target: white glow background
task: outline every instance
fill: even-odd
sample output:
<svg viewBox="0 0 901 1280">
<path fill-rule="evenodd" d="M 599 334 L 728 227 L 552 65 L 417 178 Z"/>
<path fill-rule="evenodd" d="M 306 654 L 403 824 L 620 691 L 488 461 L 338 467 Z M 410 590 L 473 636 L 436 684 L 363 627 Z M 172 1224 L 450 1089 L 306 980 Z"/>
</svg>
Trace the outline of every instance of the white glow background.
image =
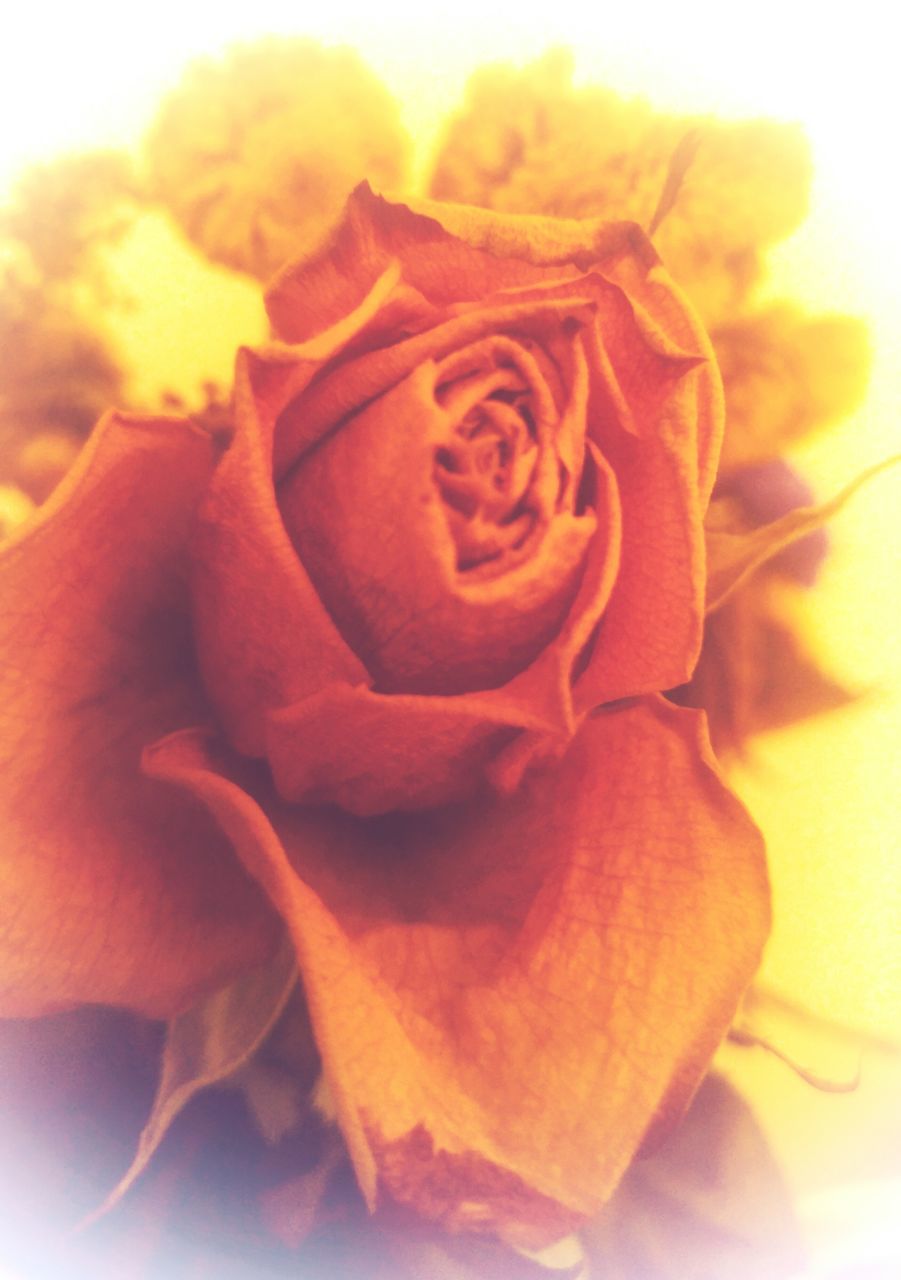
<svg viewBox="0 0 901 1280">
<path fill-rule="evenodd" d="M 4 21 L 0 60 L 0 199 L 23 165 L 67 150 L 134 145 L 190 59 L 263 34 L 302 34 L 355 47 L 398 99 L 422 162 L 445 114 L 459 102 L 469 71 L 486 60 L 526 62 L 557 42 L 575 52 L 577 82 L 593 81 L 676 110 L 800 120 L 812 141 L 816 175 L 808 224 L 771 255 L 773 295 L 792 296 L 813 312 L 839 311 L 867 318 L 876 352 L 868 401 L 849 421 L 792 454 L 823 498 L 868 464 L 901 449 L 901 253 L 898 246 L 901 96 L 895 39 L 883 5 L 866 2 L 834 8 L 804 1 L 592 5 L 577 19 L 554 2 L 501 8 L 464 0 L 436 9 L 391 3 L 287 3 L 114 5 L 88 0 L 67 9 L 25 1 Z M 896 795 L 901 779 L 901 470 L 878 477 L 832 526 L 833 553 L 810 604 L 822 656 L 836 674 L 872 695 L 861 705 L 770 736 L 737 782 L 769 838 L 777 921 L 762 978 L 770 988 L 827 1019 L 865 1034 L 862 1089 L 849 1098 L 813 1096 L 776 1064 L 747 1052 L 727 1058 L 735 1077 L 751 1096 L 806 1208 L 821 1258 L 885 1256 L 900 1210 L 897 1151 L 901 1150 L 901 1083 L 897 1054 L 880 1042 L 901 1040 L 901 853 Z M 224 377 L 236 340 L 257 338 L 258 303 L 236 285 L 233 326 L 213 328 L 216 309 L 186 306 L 184 329 L 156 326 L 167 299 L 153 296 L 137 244 L 121 270 L 134 287 L 148 289 L 146 312 L 133 320 L 132 343 L 144 343 L 155 371 L 176 348 L 187 386 L 209 371 Z M 789 1018 L 783 1027 L 786 1044 L 816 1070 L 853 1075 L 858 1056 L 852 1040 L 823 1028 L 804 1039 Z M 196 372 L 185 348 L 200 324 L 206 332 L 195 350 Z"/>
</svg>

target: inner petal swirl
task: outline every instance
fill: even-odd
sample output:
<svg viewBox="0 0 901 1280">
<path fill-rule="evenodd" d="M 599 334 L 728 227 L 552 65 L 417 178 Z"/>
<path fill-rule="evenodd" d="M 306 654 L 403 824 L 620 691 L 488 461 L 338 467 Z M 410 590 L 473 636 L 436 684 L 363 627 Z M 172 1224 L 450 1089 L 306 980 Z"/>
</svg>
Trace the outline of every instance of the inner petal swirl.
<svg viewBox="0 0 901 1280">
<path fill-rule="evenodd" d="M 440 358 L 427 359 L 401 381 L 361 408 L 308 452 L 278 487 L 279 507 L 299 558 L 339 630 L 366 666 L 378 692 L 454 694 L 499 687 L 534 661 L 560 630 L 577 595 L 598 519 L 590 504 L 576 506 L 577 478 L 583 469 L 586 402 L 584 382 L 571 355 L 581 338 L 559 325 L 549 334 L 500 333 L 477 339 Z"/>
<path fill-rule="evenodd" d="M 470 581 L 485 580 L 508 571 L 521 559 L 537 530 L 551 515 L 540 482 L 548 451 L 553 448 L 554 424 L 559 410 L 528 339 L 518 341 L 500 336 L 480 342 L 440 363 L 434 396 L 446 415 L 446 437 L 434 449 L 434 477 L 456 550 L 456 569 Z"/>
</svg>

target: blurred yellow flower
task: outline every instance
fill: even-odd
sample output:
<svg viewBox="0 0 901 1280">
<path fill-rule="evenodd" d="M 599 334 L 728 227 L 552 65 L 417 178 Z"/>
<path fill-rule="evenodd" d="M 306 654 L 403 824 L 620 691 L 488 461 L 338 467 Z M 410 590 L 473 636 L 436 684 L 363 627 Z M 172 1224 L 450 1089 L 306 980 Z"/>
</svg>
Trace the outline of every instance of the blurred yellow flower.
<svg viewBox="0 0 901 1280">
<path fill-rule="evenodd" d="M 865 392 L 870 360 L 870 345 L 866 324 L 854 317 L 838 315 L 808 317 L 790 305 L 778 305 L 718 326 L 714 339 L 726 393 L 728 427 L 721 464 L 726 470 L 772 458 L 809 432 L 838 421 L 854 409 Z"/>
<path fill-rule="evenodd" d="M 760 272 L 760 251 L 789 234 L 806 216 L 811 167 L 807 144 L 799 128 L 766 120 L 736 123 L 660 113 L 642 99 L 627 100 L 602 86 L 571 87 L 572 59 L 567 50 L 554 50 L 521 71 L 505 65 L 483 67 L 472 76 L 462 110 L 451 123 L 433 171 L 432 194 L 439 198 L 478 204 L 510 212 L 548 213 L 559 216 L 628 218 L 648 229 L 662 193 L 673 153 L 689 132 L 697 136 L 697 147 L 674 208 L 653 238 L 670 272 L 687 290 L 708 326 L 735 310 Z"/>
<path fill-rule="evenodd" d="M 86 317 L 68 305 L 66 297 L 42 284 L 26 285 L 13 269 L 0 276 L 0 348 L 6 357 L 0 365 L 0 483 L 10 483 L 26 491 L 33 500 L 42 501 L 68 469 L 90 428 L 110 403 L 124 401 L 124 379 L 105 334 L 92 328 Z"/>
<path fill-rule="evenodd" d="M 146 143 L 150 188 L 167 206 L 190 239 L 212 260 L 265 280 L 288 259 L 320 242 L 341 210 L 349 190 L 365 177 L 381 190 L 393 190 L 404 178 L 409 146 L 394 99 L 356 53 L 348 48 L 326 48 L 306 38 L 279 38 L 234 47 L 222 63 L 206 59 L 191 66 L 182 83 L 164 103 Z"/>
</svg>

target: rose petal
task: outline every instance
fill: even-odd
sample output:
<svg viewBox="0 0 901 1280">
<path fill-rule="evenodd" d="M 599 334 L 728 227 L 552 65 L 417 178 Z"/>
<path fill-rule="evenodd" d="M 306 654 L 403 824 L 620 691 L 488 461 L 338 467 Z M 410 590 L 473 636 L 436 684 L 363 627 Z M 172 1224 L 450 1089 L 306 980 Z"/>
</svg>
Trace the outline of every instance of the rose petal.
<svg viewBox="0 0 901 1280">
<path fill-rule="evenodd" d="M 331 680 L 365 681 L 369 674 L 341 638 L 322 605 L 288 537 L 276 505 L 272 469 L 272 436 L 277 415 L 308 383 L 327 358 L 333 356 L 369 322 L 396 283 L 397 270 L 389 265 L 354 312 L 306 344 L 295 347 L 274 346 L 257 353 L 242 350 L 237 361 L 235 395 L 236 437 L 209 486 L 194 542 L 194 626 L 204 679 L 232 742 L 247 754 L 262 754 L 266 707 L 296 701 Z"/>
<path fill-rule="evenodd" d="M 660 259 L 644 232 L 634 222 L 498 214 L 485 209 L 421 199 L 396 204 L 377 196 L 365 182 L 349 196 L 343 220 L 330 243 L 317 254 L 290 264 L 272 281 L 265 301 L 275 331 L 287 341 L 302 342 L 355 307 L 390 261 L 400 260 L 404 280 L 432 303 L 441 306 L 485 298 L 498 291 L 576 274 L 621 255 L 638 257 L 648 268 Z"/>
<path fill-rule="evenodd" d="M 629 291 L 632 320 L 596 326 L 603 339 L 593 354 L 617 375 L 619 414 L 626 408 L 629 420 L 617 422 L 612 408 L 595 437 L 617 478 L 623 515 L 622 548 L 619 574 L 597 638 L 576 688 L 575 708 L 582 711 L 602 703 L 674 686 L 689 678 L 699 655 L 703 632 L 705 564 L 703 521 L 710 494 L 722 432 L 722 390 L 708 339 L 687 306 L 682 307 L 676 287 L 655 269 L 642 279 L 630 267 L 614 273 Z M 653 304 L 653 316 L 662 319 L 655 338 L 642 315 L 641 303 Z M 629 323 L 645 329 L 644 347 L 622 333 Z M 643 365 L 628 361 L 628 352 L 644 351 Z M 693 359 L 682 359 L 671 353 L 675 342 Z M 653 344 L 663 345 L 654 368 Z M 607 372 L 604 385 L 609 388 L 613 374 Z"/>
<path fill-rule="evenodd" d="M 489 763 L 522 727 L 548 734 L 566 734 L 568 725 L 559 721 L 559 708 L 553 701 L 543 712 L 533 686 L 519 692 L 516 683 L 506 688 L 456 697 L 382 695 L 363 687 L 333 686 L 294 706 L 271 712 L 268 726 L 267 753 L 279 794 L 287 801 L 336 804 L 350 812 L 362 815 L 430 807 L 462 798 L 477 788 Z"/>
<path fill-rule="evenodd" d="M 590 445 L 595 464 L 596 491 L 593 501 L 599 520 L 598 532 L 590 545 L 578 593 L 561 632 L 533 664 L 501 688 L 455 697 L 381 695 L 366 687 L 333 686 L 293 706 L 276 709 L 269 714 L 266 750 L 279 792 L 285 799 L 337 804 L 353 813 L 370 814 L 397 809 L 416 809 L 457 800 L 477 788 L 483 776 L 500 786 L 495 767 L 499 754 L 506 758 L 513 735 L 528 730 L 518 781 L 536 743 L 559 754 L 575 729 L 570 678 L 576 661 L 606 603 L 615 580 L 619 553 L 620 518 L 615 481 L 606 463 Z"/>
<path fill-rule="evenodd" d="M 384 348 L 368 351 L 357 359 L 339 364 L 285 410 L 277 425 L 274 444 L 274 472 L 280 481 L 312 448 L 359 410 L 400 383 L 423 364 L 447 356 L 469 344 L 493 334 L 547 330 L 549 322 L 561 323 L 570 313 L 577 314 L 591 299 L 576 283 L 563 290 L 557 289 L 525 302 L 515 295 L 501 295 L 498 304 L 464 309 L 462 314 L 446 316 L 432 328 Z"/>
<path fill-rule="evenodd" d="M 336 811 L 280 806 L 262 779 L 197 735 L 177 734 L 147 754 L 145 768 L 185 787 L 207 803 L 284 916 L 294 934 L 320 1051 L 360 1182 L 371 1201 L 380 1191 L 451 1229 L 497 1232 L 518 1245 L 539 1248 L 569 1231 L 579 1215 L 592 1213 L 609 1194 L 650 1127 L 671 1117 L 687 1102 L 757 963 L 769 917 L 760 835 L 719 778 L 700 719 L 656 699 L 589 719 L 560 766 L 533 778 L 517 796 L 419 815 L 397 815 L 362 821 Z"/>
<path fill-rule="evenodd" d="M 296 706 L 330 684 L 369 685 L 369 675 L 338 636 L 289 544 L 277 509 L 264 453 L 273 420 L 310 376 L 305 346 L 271 346 L 256 354 L 243 353 L 238 372 L 238 436 L 213 481 L 209 515 L 221 514 L 223 527 L 204 528 L 199 549 L 199 571 L 195 580 L 197 629 L 206 680 L 236 746 L 250 754 L 264 754 L 264 723 L 268 708 Z M 518 706 L 528 699 L 532 713 L 563 727 L 571 723 L 569 671 L 609 596 L 617 565 L 620 517 L 615 482 L 609 468 L 598 456 L 595 510 L 600 519 L 573 612 L 565 627 L 566 642 L 553 646 L 516 679 Z M 582 303 L 574 287 L 551 283 L 498 300 L 523 325 L 525 316 L 540 317 L 548 307 L 555 314 Z M 364 333 L 402 286 L 388 270 L 360 310 L 356 337 Z M 259 600 L 258 583 L 263 575 L 278 580 L 280 589 Z M 574 403 L 581 402 L 578 375 L 574 382 Z M 322 354 L 328 336 L 315 340 Z M 265 508 L 266 519 L 252 523 Z"/>
<path fill-rule="evenodd" d="M 595 464 L 594 506 L 600 524 L 589 549 L 579 589 L 568 618 L 555 640 L 532 665 L 501 688 L 455 697 L 381 695 L 367 688 L 335 685 L 297 704 L 272 711 L 268 719 L 266 750 L 278 789 L 284 799 L 336 804 L 353 813 L 370 814 L 399 809 L 416 809 L 457 800 L 477 788 L 484 776 L 497 785 L 493 768 L 499 752 L 505 755 L 512 736 L 529 729 L 529 757 L 534 738 L 560 752 L 575 728 L 570 680 L 574 665 L 608 599 L 617 572 L 621 521 L 615 481 L 604 459 L 590 446 Z"/>
<path fill-rule="evenodd" d="M 265 299 L 274 330 L 287 341 L 300 343 L 353 310 L 392 260 L 400 260 L 404 280 L 430 302 L 442 306 L 484 297 L 498 290 L 540 280 L 548 273 L 530 264 L 469 246 L 456 236 L 448 236 L 429 205 L 430 217 L 416 213 L 408 205 L 391 203 L 376 196 L 365 182 L 352 193 L 345 209 L 344 218 L 331 242 L 317 255 L 288 265 L 274 280 Z M 556 258 L 557 264 L 571 261 L 565 256 Z"/>
<path fill-rule="evenodd" d="M 647 264 L 639 256 L 622 253 L 604 263 L 604 277 L 619 287 L 629 302 L 636 325 L 646 344 L 659 355 L 675 362 L 675 367 L 671 368 L 669 385 L 682 388 L 679 376 L 697 367 L 695 394 L 694 459 L 698 474 L 698 489 L 702 505 L 708 503 L 716 477 L 723 432 L 723 391 L 713 347 L 705 330 L 689 300 L 660 263 Z M 631 369 L 627 348 L 623 348 L 622 366 Z M 635 394 L 641 389 L 633 385 L 627 394 Z M 686 357 L 680 368 L 679 355 Z"/>
<path fill-rule="evenodd" d="M 543 279 L 429 311 L 427 326 L 422 316 L 412 321 L 413 333 L 401 322 L 391 335 L 386 330 L 386 319 L 403 300 L 409 285 L 401 280 L 384 300 L 384 307 L 362 328 L 356 341 L 367 339 L 367 349 L 327 371 L 281 415 L 274 440 L 274 471 L 279 479 L 331 430 L 429 360 L 442 358 L 470 343 L 493 334 L 531 334 L 551 346 L 561 324 L 571 317 L 597 315 L 600 328 L 615 345 L 615 360 L 628 380 L 631 397 L 641 402 L 623 409 L 631 427 L 633 416 L 645 417 L 677 377 L 711 353 L 706 346 L 699 350 L 693 326 L 680 319 L 667 320 L 664 313 L 686 307 L 665 277 L 662 288 L 650 290 L 633 261 L 631 272 L 617 255 L 599 269 L 568 278 L 562 269 L 542 272 Z M 595 376 L 612 386 L 596 388 L 594 411 L 607 416 L 611 395 L 622 396 L 616 367 L 607 359 Z M 660 324 L 650 316 L 642 303 L 660 308 Z M 621 275 L 632 286 L 636 300 L 614 278 Z M 284 346 L 286 352 L 305 348 Z"/>
<path fill-rule="evenodd" d="M 659 261 L 657 253 L 647 236 L 634 221 L 611 221 L 605 217 L 576 218 L 526 214 L 513 215 L 453 202 L 418 199 L 409 202 L 409 207 L 425 217 L 434 219 L 448 232 L 472 247 L 500 258 L 510 257 L 536 267 L 553 268 L 556 275 L 561 267 L 583 271 L 598 263 L 605 263 L 622 255 L 637 257 L 646 268 Z"/>
<path fill-rule="evenodd" d="M 163 1017 L 267 955 L 277 943 L 279 930 L 264 902 L 207 816 L 138 772 L 141 749 L 153 737 L 206 716 L 197 693 L 178 566 L 194 508 L 215 460 L 210 438 L 182 421 L 110 415 L 102 421 L 71 477 L 19 538 L 4 549 L 0 570 L 4 611 L 0 637 L 3 720 L 2 869 L 3 924 L 0 933 L 3 1012 L 27 1016 L 88 1000 L 119 1004 Z"/>
</svg>

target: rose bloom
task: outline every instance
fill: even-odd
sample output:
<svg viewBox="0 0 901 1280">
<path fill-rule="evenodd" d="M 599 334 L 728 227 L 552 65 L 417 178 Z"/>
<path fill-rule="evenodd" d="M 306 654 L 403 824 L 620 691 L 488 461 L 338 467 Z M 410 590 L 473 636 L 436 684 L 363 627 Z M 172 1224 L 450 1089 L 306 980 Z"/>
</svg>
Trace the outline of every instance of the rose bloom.
<svg viewBox="0 0 901 1280">
<path fill-rule="evenodd" d="M 397 1204 L 449 1230 L 488 1233 L 527 1249 L 548 1245 L 601 1206 L 639 1148 L 657 1140 L 685 1109 L 756 967 L 769 918 L 761 838 L 716 771 L 701 713 L 672 706 L 658 693 L 689 678 L 703 635 L 705 572 L 703 519 L 716 469 L 722 421 L 719 377 L 704 332 L 635 224 L 514 217 L 450 206 L 389 204 L 361 187 L 327 248 L 278 276 L 267 298 L 277 340 L 237 358 L 234 437 L 226 442 L 186 419 L 107 415 L 68 480 L 4 554 L 3 1012 L 24 1017 L 96 1001 L 166 1018 L 274 955 L 287 930 L 294 944 L 323 1070 L 362 1191 L 371 1207 Z"/>
</svg>

